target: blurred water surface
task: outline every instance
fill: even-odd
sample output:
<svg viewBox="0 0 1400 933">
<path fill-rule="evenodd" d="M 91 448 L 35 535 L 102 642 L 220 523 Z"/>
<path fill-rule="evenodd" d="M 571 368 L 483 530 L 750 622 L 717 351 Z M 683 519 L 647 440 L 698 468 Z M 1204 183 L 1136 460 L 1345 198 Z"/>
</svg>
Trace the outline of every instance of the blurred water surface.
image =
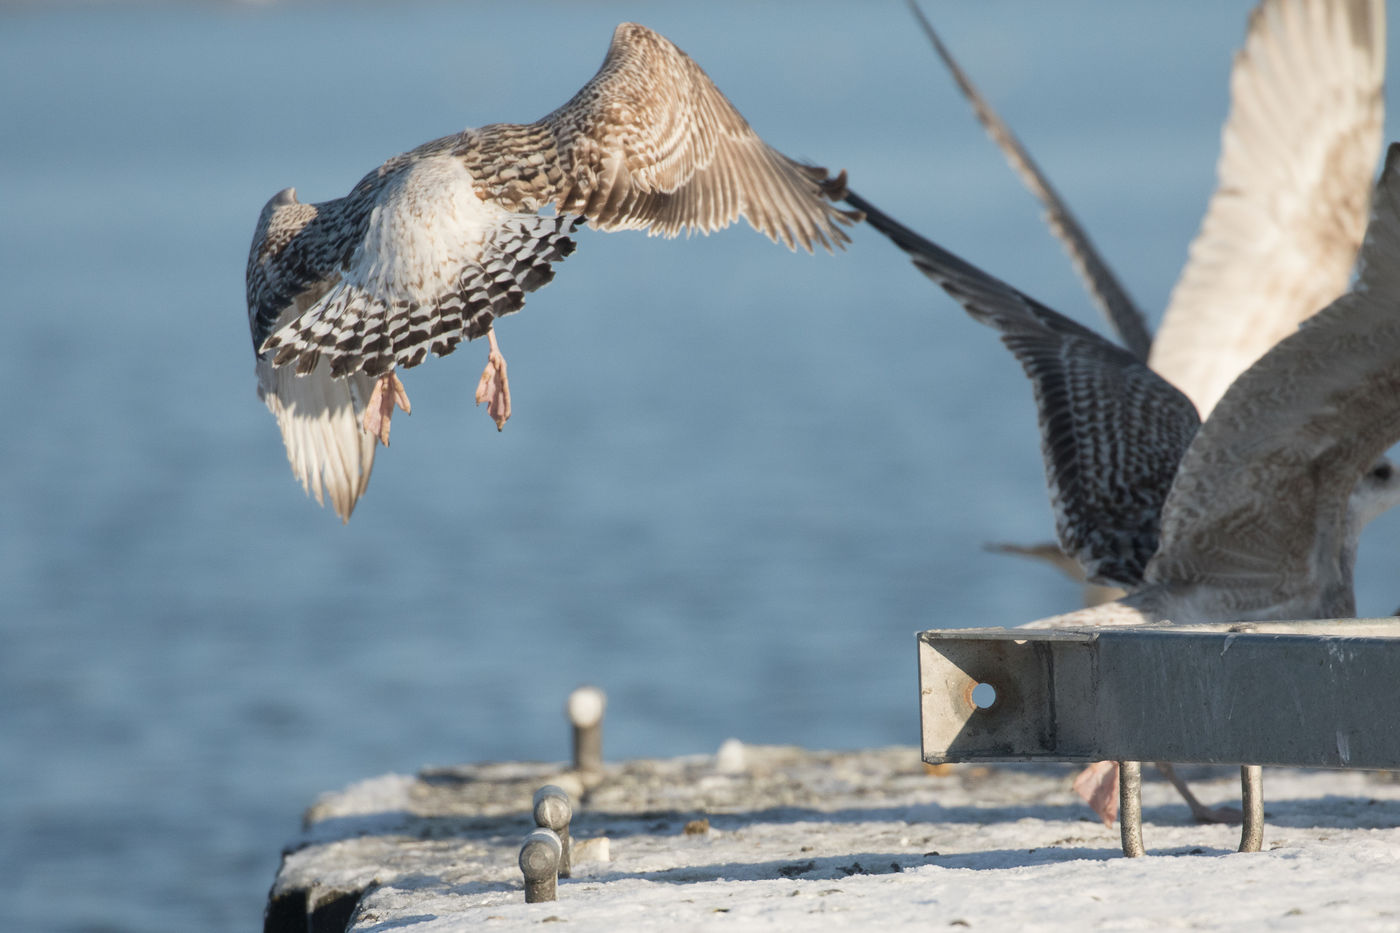
<svg viewBox="0 0 1400 933">
<path fill-rule="evenodd" d="M 5 281 L 0 387 L 10 412 L 0 458 L 0 869 L 10 889 L 11 930 L 244 930 L 256 927 L 281 846 L 314 794 L 369 775 L 461 760 L 564 757 L 563 694 L 579 681 L 609 692 L 608 757 L 708 752 L 726 738 L 844 748 L 917 740 L 913 632 L 933 625 L 1012 624 L 1075 606 L 1078 591 L 1049 571 L 983 554 L 985 540 L 1040 540 L 1050 531 L 1029 391 L 1008 354 L 868 230 L 840 255 L 793 256 L 741 228 L 683 242 L 581 231 L 579 253 L 498 332 L 511 365 L 516 416 L 500 435 L 470 401 L 485 349 L 473 344 L 405 379 L 413 402 L 349 526 L 305 498 L 290 476 L 274 423 L 256 398 L 241 279 L 257 209 L 289 183 L 308 201 L 338 196 L 385 157 L 465 126 L 533 119 L 561 103 L 595 71 L 616 22 L 634 18 L 666 34 L 701 62 L 760 132 L 787 153 L 851 172 L 853 187 L 935 238 L 1078 318 L 1099 324 L 1036 210 L 969 117 L 900 4 L 725 3 L 18 5 L 0 7 L 0 258 Z M 954 47 L 1035 152 L 1146 307 L 1163 308 L 1211 187 L 1230 56 L 1243 35 L 1244 4 L 1120 4 L 928 4 Z M 1359 576 L 1362 613 L 1394 611 L 1395 516 L 1367 533 Z"/>
</svg>

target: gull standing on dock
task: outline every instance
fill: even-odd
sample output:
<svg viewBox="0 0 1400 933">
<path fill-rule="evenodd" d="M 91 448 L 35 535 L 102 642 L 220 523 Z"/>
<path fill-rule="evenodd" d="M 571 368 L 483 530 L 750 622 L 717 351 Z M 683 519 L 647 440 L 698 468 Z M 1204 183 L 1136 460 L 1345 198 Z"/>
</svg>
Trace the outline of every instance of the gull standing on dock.
<svg viewBox="0 0 1400 933">
<path fill-rule="evenodd" d="M 1351 289 L 1304 323 L 1237 378 L 1202 425 L 1189 399 L 1130 353 L 914 233 L 852 193 L 847 200 L 912 257 L 914 263 L 979 321 L 997 329 L 1032 381 L 1040 419 L 1043 455 L 1063 548 L 1084 566 L 1133 590 L 1120 600 L 1031 623 L 1033 627 L 1076 628 L 1146 624 L 1321 619 L 1355 616 L 1353 569 L 1360 532 L 1371 519 L 1400 503 L 1400 476 L 1380 455 L 1400 439 L 1400 143 L 1388 151 Z M 1246 767 L 1246 786 L 1257 786 L 1257 767 Z"/>
<path fill-rule="evenodd" d="M 396 371 L 451 352 L 459 342 L 487 336 L 491 349 L 476 394 L 500 429 L 510 415 L 509 385 L 492 322 L 523 307 L 524 295 L 551 281 L 553 265 L 574 251 L 571 233 L 581 221 L 603 231 L 641 229 L 663 237 L 722 229 L 742 217 L 772 240 L 794 249 L 832 248 L 849 241 L 841 226 L 857 218 L 830 203 L 844 191 L 844 176 L 828 180 L 826 170 L 794 161 L 765 144 L 695 62 L 665 38 L 638 24 L 619 25 L 601 69 L 568 103 L 533 124 L 493 124 L 434 140 L 386 161 L 342 198 L 313 204 L 299 202 L 292 187 L 275 194 L 259 217 L 248 261 L 247 300 L 261 396 L 278 420 L 294 474 L 321 503 L 323 487 L 337 513 L 346 521 L 368 483 L 377 441 L 388 444 L 391 415 L 410 404 Z"/>
<path fill-rule="evenodd" d="M 1193 401 L 1202 418 L 1207 417 L 1226 387 L 1246 368 L 1313 313 L 1345 290 L 1364 231 L 1383 126 L 1386 18 L 1384 0 L 1263 0 L 1251 13 L 1244 47 L 1237 53 L 1231 75 L 1231 109 L 1223 129 L 1217 186 L 1154 341 L 1144 315 L 1031 156 L 952 56 L 914 0 L 909 5 L 977 117 L 1027 188 L 1041 201 L 1049 227 L 1067 251 L 1088 290 L 1124 345 Z M 1116 778 L 1116 763 L 1093 765 L 1075 785 L 1108 823 L 1116 813 L 1117 797 L 1104 782 Z M 1087 570 L 1050 543 L 1031 547 L 1002 544 L 991 549 L 1048 560 L 1081 582 Z M 1168 765 L 1159 765 L 1202 821 L 1220 819 L 1227 813 L 1203 806 Z M 1118 594 L 1090 579 L 1085 588 L 1095 604 Z M 1383 458 L 1372 468 L 1371 477 L 1388 477 L 1395 467 Z"/>
</svg>

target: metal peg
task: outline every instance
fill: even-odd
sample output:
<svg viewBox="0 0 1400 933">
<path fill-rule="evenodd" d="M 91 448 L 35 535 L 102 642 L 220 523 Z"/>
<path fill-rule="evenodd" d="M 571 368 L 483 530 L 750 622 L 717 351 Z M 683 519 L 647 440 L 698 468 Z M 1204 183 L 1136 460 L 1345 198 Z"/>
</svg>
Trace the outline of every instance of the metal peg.
<svg viewBox="0 0 1400 933">
<path fill-rule="evenodd" d="M 533 831 L 526 837 L 519 856 L 519 866 L 524 876 L 526 904 L 556 900 L 558 868 L 563 849 L 558 837 L 552 830 L 541 828 Z"/>
<path fill-rule="evenodd" d="M 552 831 L 557 837 L 562 848 L 557 871 L 559 877 L 571 877 L 571 848 L 570 823 L 572 816 L 572 806 L 566 791 L 555 785 L 544 785 L 536 791 L 533 798 L 533 816 L 537 826 Z"/>
<path fill-rule="evenodd" d="M 1141 780 L 1141 763 L 1137 761 L 1120 761 L 1119 766 L 1119 813 L 1122 848 L 1126 857 L 1140 857 L 1146 855 L 1142 839 Z"/>
<path fill-rule="evenodd" d="M 1259 852 L 1262 846 L 1264 822 L 1262 791 L 1262 767 L 1255 765 L 1241 766 L 1242 805 L 1242 828 L 1239 852 Z"/>
<path fill-rule="evenodd" d="M 601 689 L 591 686 L 581 686 L 570 694 L 567 703 L 567 714 L 573 728 L 573 765 L 575 770 L 588 773 L 596 773 L 602 771 L 602 722 L 606 706 L 606 696 Z"/>
</svg>

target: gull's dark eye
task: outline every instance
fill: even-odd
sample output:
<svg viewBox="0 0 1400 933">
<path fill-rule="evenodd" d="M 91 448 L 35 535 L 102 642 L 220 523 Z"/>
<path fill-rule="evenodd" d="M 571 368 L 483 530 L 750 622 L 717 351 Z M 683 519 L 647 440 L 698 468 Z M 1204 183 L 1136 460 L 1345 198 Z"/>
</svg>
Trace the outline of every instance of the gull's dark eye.
<svg viewBox="0 0 1400 933">
<path fill-rule="evenodd" d="M 1371 476 L 1378 481 L 1385 482 L 1390 480 L 1393 474 L 1393 466 L 1388 462 L 1383 462 L 1376 465 L 1371 471 Z"/>
</svg>

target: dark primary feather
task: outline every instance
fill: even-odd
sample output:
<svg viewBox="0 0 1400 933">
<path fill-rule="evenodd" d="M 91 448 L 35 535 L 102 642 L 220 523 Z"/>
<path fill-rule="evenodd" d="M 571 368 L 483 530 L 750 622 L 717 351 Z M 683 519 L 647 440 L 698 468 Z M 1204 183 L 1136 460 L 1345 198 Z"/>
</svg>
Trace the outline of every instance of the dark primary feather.
<svg viewBox="0 0 1400 933">
<path fill-rule="evenodd" d="M 974 319 L 997 329 L 1031 380 L 1039 413 L 1045 469 L 1062 547 L 1083 566 L 1089 579 L 1132 587 L 1141 583 L 1145 567 L 1157 547 L 1162 507 L 1182 457 L 1201 423 L 1192 403 L 1131 353 L 989 275 L 910 230 L 852 192 L 846 201 L 866 214 L 866 220 L 907 252 L 917 267 L 947 291 Z"/>
<path fill-rule="evenodd" d="M 1016 136 L 983 96 L 946 47 L 915 0 L 909 0 L 909 5 L 938 55 L 948 69 L 982 125 L 1026 186 L 1041 201 L 1047 223 L 1070 257 L 1086 287 L 1123 344 L 1141 360 L 1147 360 L 1152 344 L 1152 337 L 1143 312 L 1119 281 L 1070 210 Z"/>
</svg>

